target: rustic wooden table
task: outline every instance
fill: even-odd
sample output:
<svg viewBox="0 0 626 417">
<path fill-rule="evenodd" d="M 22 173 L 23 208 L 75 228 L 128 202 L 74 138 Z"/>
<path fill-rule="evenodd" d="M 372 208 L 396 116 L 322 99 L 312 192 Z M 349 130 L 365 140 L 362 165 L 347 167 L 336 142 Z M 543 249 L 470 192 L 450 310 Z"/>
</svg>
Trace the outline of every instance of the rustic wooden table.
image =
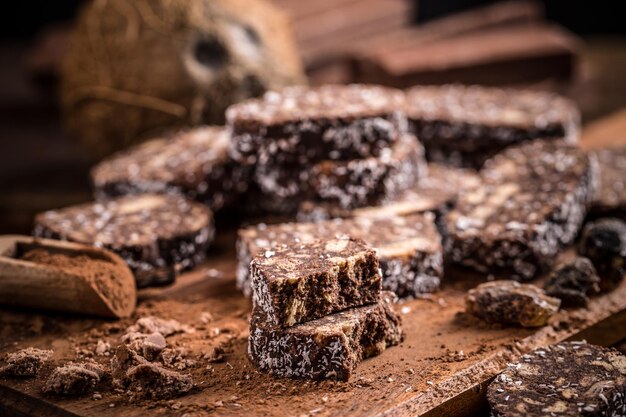
<svg viewBox="0 0 626 417">
<path fill-rule="evenodd" d="M 361 364 L 352 380 L 346 383 L 279 380 L 256 372 L 246 359 L 247 317 L 250 305 L 234 287 L 233 233 L 221 235 L 217 248 L 206 265 L 182 277 L 171 288 L 142 291 L 138 315 L 154 314 L 194 325 L 196 334 L 168 337 L 170 345 L 187 347 L 190 357 L 195 358 L 217 345 L 226 347 L 225 361 L 188 369 L 198 387 L 189 396 L 167 401 L 130 403 L 126 395 L 109 389 L 101 390 L 101 400 L 90 397 L 67 399 L 41 396 L 41 380 L 0 380 L 0 416 L 135 416 L 152 415 L 193 416 L 214 415 L 407 416 L 420 415 L 437 416 L 486 415 L 485 387 L 493 376 L 521 354 L 535 347 L 568 339 L 581 339 L 607 346 L 626 338 L 626 282 L 610 293 L 594 299 L 588 309 L 560 311 L 545 328 L 537 330 L 488 326 L 463 314 L 463 296 L 478 280 L 469 274 L 448 273 L 442 291 L 430 299 L 406 301 L 398 306 L 404 321 L 407 338 L 401 345 Z M 0 93 L 0 105 L 3 109 L 0 126 L 11 139 L 0 143 L 0 153 L 3 157 L 0 206 L 0 227 L 12 232 L 27 232 L 33 212 L 90 198 L 85 183 L 68 185 L 86 171 L 91 162 L 88 157 L 71 155 L 74 151 L 60 132 L 57 115 L 49 109 L 33 111 L 28 96 L 15 93 L 21 85 L 14 83 Z M 133 323 L 133 319 L 114 322 L 64 315 L 15 310 L 0 309 L 0 355 L 28 346 L 53 348 L 56 363 L 91 355 L 98 340 L 116 343 L 122 330 Z M 593 119 L 623 104 L 623 71 L 626 66 L 626 45 L 624 40 L 608 40 L 587 51 L 582 67 L 582 83 L 572 91 L 587 117 Z M 626 146 L 626 109 L 589 125 L 585 131 L 583 147 Z M 32 181 L 27 175 L 13 176 L 24 168 L 24 160 L 32 165 Z M 51 159 L 42 146 L 44 138 L 55 150 Z M 213 318 L 208 324 L 198 320 L 207 311 Z M 40 170 L 44 155 L 50 170 Z M 29 116 L 15 119 L 27 107 Z M 108 362 L 107 356 L 95 359 Z M 41 184 L 34 188 L 23 185 Z M 592 82 L 596 87 L 587 89 Z"/>
<path fill-rule="evenodd" d="M 489 381 L 510 362 L 531 349 L 569 339 L 585 339 L 590 342 L 608 346 L 626 338 L 626 282 L 612 292 L 593 299 L 588 308 L 558 312 L 546 327 L 536 330 L 488 325 L 463 314 L 463 300 L 466 290 L 477 284 L 477 277 L 463 271 L 448 271 L 443 289 L 432 298 L 406 301 L 397 306 L 404 322 L 407 337 L 401 345 L 363 363 L 349 382 L 310 382 L 276 379 L 260 373 L 250 366 L 246 356 L 248 302 L 234 287 L 235 260 L 233 233 L 222 234 L 213 255 L 203 267 L 181 277 L 172 288 L 143 290 L 138 315 L 155 314 L 197 326 L 197 334 L 178 335 L 168 339 L 170 344 L 186 347 L 190 358 L 197 358 L 217 344 L 227 347 L 225 362 L 198 366 L 189 369 L 198 387 L 190 395 L 173 400 L 148 403 L 131 403 L 124 394 L 108 390 L 101 391 L 102 399 L 95 400 L 90 397 L 67 399 L 45 397 L 40 394 L 41 380 L 0 380 L 0 415 L 91 416 L 185 415 L 190 416 L 212 415 L 281 416 L 289 415 L 340 416 L 471 416 L 485 412 L 485 389 Z M 98 339 L 115 344 L 122 330 L 134 321 L 130 319 L 115 323 L 67 316 L 37 314 L 24 311 L 0 310 L 0 354 L 29 346 L 53 348 L 57 362 L 72 360 L 93 351 Z M 583 147 L 626 144 L 626 111 L 591 125 L 586 131 Z M 198 324 L 198 317 L 207 311 L 213 319 L 207 324 Z M 560 256 L 571 256 L 570 250 Z"/>
</svg>

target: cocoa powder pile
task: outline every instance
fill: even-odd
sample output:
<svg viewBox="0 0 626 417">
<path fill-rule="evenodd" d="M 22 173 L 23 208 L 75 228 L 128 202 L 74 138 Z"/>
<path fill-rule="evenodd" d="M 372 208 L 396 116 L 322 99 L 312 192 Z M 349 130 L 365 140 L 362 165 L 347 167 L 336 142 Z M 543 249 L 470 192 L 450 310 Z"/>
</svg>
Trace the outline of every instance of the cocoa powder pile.
<svg viewBox="0 0 626 417">
<path fill-rule="evenodd" d="M 108 260 L 94 257 L 87 254 L 78 254 L 76 255 L 58 252 L 54 252 L 41 248 L 36 248 L 25 251 L 19 258 L 22 260 L 45 265 L 60 269 L 67 273 L 79 276 L 89 283 L 95 290 L 103 296 L 105 300 L 110 300 L 113 308 L 118 309 L 123 308 L 122 303 L 125 298 L 126 289 L 124 287 L 124 283 L 117 278 L 126 273 L 124 267 Z"/>
</svg>

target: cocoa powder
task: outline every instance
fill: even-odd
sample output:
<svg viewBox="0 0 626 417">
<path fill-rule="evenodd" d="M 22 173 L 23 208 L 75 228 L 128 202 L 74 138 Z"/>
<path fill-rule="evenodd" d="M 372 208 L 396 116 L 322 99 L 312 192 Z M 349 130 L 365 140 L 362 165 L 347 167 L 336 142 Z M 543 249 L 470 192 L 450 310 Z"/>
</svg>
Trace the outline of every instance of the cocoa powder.
<svg viewBox="0 0 626 417">
<path fill-rule="evenodd" d="M 103 258 L 98 258 L 84 254 L 72 254 L 57 252 L 42 248 L 34 248 L 26 251 L 18 258 L 25 261 L 46 265 L 63 270 L 64 272 L 82 277 L 87 282 L 106 300 L 109 300 L 114 310 L 123 309 L 123 302 L 126 298 L 126 289 L 124 283 L 118 278 L 126 273 L 123 266 Z"/>
</svg>

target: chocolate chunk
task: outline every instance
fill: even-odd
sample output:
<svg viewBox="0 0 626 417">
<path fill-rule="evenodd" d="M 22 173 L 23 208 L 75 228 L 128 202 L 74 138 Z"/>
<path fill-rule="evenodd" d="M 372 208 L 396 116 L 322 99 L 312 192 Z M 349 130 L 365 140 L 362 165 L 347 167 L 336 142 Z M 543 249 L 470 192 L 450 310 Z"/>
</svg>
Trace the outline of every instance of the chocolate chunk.
<svg viewBox="0 0 626 417">
<path fill-rule="evenodd" d="M 267 323 L 276 326 L 285 327 L 319 318 L 347 308 L 375 302 L 380 298 L 381 281 L 378 258 L 375 251 L 362 241 L 345 236 L 326 240 L 317 240 L 305 243 L 295 241 L 280 247 L 275 247 L 256 256 L 250 264 L 251 285 L 255 309 L 265 314 Z"/>
<path fill-rule="evenodd" d="M 478 185 L 480 181 L 477 174 L 469 170 L 454 168 L 434 163 L 430 163 L 427 170 L 428 174 L 421 177 L 418 184 L 385 201 L 378 205 L 353 209 L 345 209 L 335 203 L 307 201 L 300 205 L 297 215 L 298 221 L 317 221 L 335 218 L 368 217 L 378 217 L 398 215 L 402 216 L 431 211 L 441 214 L 445 213 L 452 206 L 458 195 L 464 190 Z"/>
<path fill-rule="evenodd" d="M 594 217 L 617 217 L 626 221 L 626 148 L 611 148 L 592 152 L 597 157 L 599 164 L 599 187 L 593 201 L 590 214 Z"/>
<path fill-rule="evenodd" d="M 399 217 L 391 215 L 384 217 L 356 217 L 352 219 L 337 219 L 315 223 L 287 223 L 267 226 L 262 224 L 240 230 L 237 245 L 237 285 L 247 296 L 251 296 L 249 266 L 252 256 L 293 244 L 293 242 L 306 243 L 319 239 L 331 239 L 339 235 L 349 235 L 363 240 L 377 250 L 383 279 L 382 285 L 384 289 L 392 291 L 401 297 L 412 297 L 434 292 L 438 289 L 443 273 L 443 250 L 440 237 L 434 222 L 435 218 L 430 212 Z"/>
<path fill-rule="evenodd" d="M 388 292 L 383 292 L 382 297 L 376 304 L 353 308 L 309 322 L 286 328 L 275 327 L 266 322 L 263 314 L 255 311 L 251 319 L 250 336 L 248 342 L 248 350 L 251 361 L 262 370 L 279 377 L 349 380 L 357 365 L 364 359 L 379 354 L 388 347 L 398 344 L 403 338 L 400 317 L 393 311 L 394 295 Z"/>
<path fill-rule="evenodd" d="M 393 147 L 382 150 L 380 156 L 344 161 L 325 160 L 311 165 L 280 165 L 270 164 L 257 166 L 254 177 L 264 200 L 272 200 L 271 204 L 283 206 L 282 212 L 295 212 L 301 202 L 307 200 L 331 202 L 343 208 L 350 208 L 376 204 L 386 199 L 397 195 L 414 186 L 426 172 L 422 146 L 413 135 L 404 135 Z"/>
<path fill-rule="evenodd" d="M 579 247 L 579 253 L 584 256 L 588 257 L 592 262 L 601 279 L 600 285 L 603 290 L 610 290 L 616 287 L 622 280 L 626 272 L 626 223 L 618 219 L 612 219 L 608 218 L 595 221 L 587 224 L 583 231 Z"/>
<path fill-rule="evenodd" d="M 593 265 L 588 258 L 578 257 L 573 260 L 562 264 L 557 267 L 550 276 L 544 286 L 544 289 L 547 295 L 561 299 L 562 306 L 575 307 L 583 307 L 587 305 L 589 300 L 588 296 L 600 292 L 600 280 Z"/>
<path fill-rule="evenodd" d="M 233 133 L 232 157 L 240 163 L 268 165 L 301 164 L 313 163 L 328 159 L 345 160 L 358 159 L 381 155 L 382 151 L 397 141 L 401 133 L 406 132 L 406 119 L 400 111 L 404 98 L 402 91 L 377 86 L 357 85 L 329 85 L 321 87 L 291 87 L 278 92 L 268 92 L 262 98 L 245 101 L 227 108 L 226 116 Z"/>
<path fill-rule="evenodd" d="M 118 346 L 111 361 L 111 369 L 115 386 L 125 389 L 134 399 L 167 399 L 186 394 L 193 388 L 193 382 L 191 376 L 167 369 L 160 365 L 149 361 L 155 359 L 158 354 L 164 355 L 168 349 L 161 349 L 166 342 L 158 332 L 143 339 L 137 339 L 128 345 L 124 344 Z M 159 353 L 149 348 L 148 355 L 144 357 L 145 352 L 146 343 L 158 348 Z M 173 361 L 167 361 L 171 366 Z M 138 342 L 143 346 L 136 346 Z"/>
<path fill-rule="evenodd" d="M 150 362 L 139 353 L 135 348 L 125 344 L 121 344 L 115 348 L 114 354 L 111 360 L 111 372 L 113 379 L 114 385 L 123 385 L 127 371 L 136 365 L 148 363 Z"/>
<path fill-rule="evenodd" d="M 97 197 L 102 199 L 131 194 L 156 193 L 180 193 L 191 199 L 206 203 L 214 211 L 233 203 L 239 194 L 247 189 L 247 172 L 231 160 L 228 154 L 230 139 L 230 134 L 225 128 L 208 126 L 175 133 L 162 138 L 152 140 L 107 158 L 92 170 L 91 177 Z"/>
<path fill-rule="evenodd" d="M 50 350 L 45 350 L 29 347 L 16 352 L 7 354 L 6 361 L 6 365 L 0 369 L 0 376 L 24 378 L 28 378 L 36 376 L 44 365 L 50 358 L 53 352 Z"/>
<path fill-rule="evenodd" d="M 560 304 L 560 299 L 547 296 L 541 289 L 531 284 L 521 284 L 515 281 L 507 280 L 501 280 L 484 283 L 469 291 L 466 297 L 466 311 L 481 318 L 486 321 L 507 324 L 518 324 L 524 327 L 538 327 L 546 325 L 549 318 L 558 311 Z"/>
<path fill-rule="evenodd" d="M 94 390 L 96 386 L 101 380 L 105 373 L 103 369 L 98 365 L 94 363 L 84 363 L 78 364 L 74 363 L 70 363 L 61 367 L 57 367 L 46 381 L 42 389 L 45 394 L 53 394 L 67 396 L 77 396 L 84 395 Z"/>
<path fill-rule="evenodd" d="M 574 104 L 565 98 L 546 92 L 492 88 L 477 86 L 447 85 L 441 86 L 414 87 L 407 92 L 407 111 L 410 129 L 423 142 L 429 160 L 459 166 L 479 168 L 489 158 L 509 146 L 536 139 L 564 139 L 569 143 L 576 143 L 578 139 L 580 116 Z"/>
<path fill-rule="evenodd" d="M 542 347 L 522 356 L 521 361 L 509 365 L 488 387 L 487 396 L 493 417 L 544 417 L 565 416 L 570 417 L 621 416 L 626 415 L 626 358 L 616 350 L 599 347 L 582 342 L 563 342 L 552 346 Z"/>
<path fill-rule="evenodd" d="M 128 196 L 100 203 L 89 203 L 41 213 L 35 217 L 34 235 L 42 237 L 66 240 L 103 247 L 114 251 L 126 261 L 134 274 L 138 287 L 171 283 L 179 271 L 189 269 L 202 261 L 205 257 L 205 252 L 213 239 L 214 231 L 211 211 L 205 206 L 174 195 L 145 194 L 138 196 Z"/>
<path fill-rule="evenodd" d="M 587 204 L 594 194 L 597 165 L 595 159 L 589 157 L 581 150 L 556 141 L 545 141 L 539 140 L 508 149 L 488 162 L 480 173 L 482 184 L 461 194 L 454 209 L 444 217 L 443 223 L 450 239 L 450 248 L 447 254 L 451 261 L 497 276 L 506 276 L 521 280 L 531 279 L 549 267 L 562 247 L 573 242 L 585 217 Z"/>
<path fill-rule="evenodd" d="M 128 391 L 132 395 L 137 398 L 156 399 L 163 399 L 174 398 L 188 393 L 193 387 L 193 382 L 191 376 L 167 369 L 159 365 L 152 363 L 142 363 L 129 369 L 126 373 L 124 380 L 124 385 Z"/>
</svg>

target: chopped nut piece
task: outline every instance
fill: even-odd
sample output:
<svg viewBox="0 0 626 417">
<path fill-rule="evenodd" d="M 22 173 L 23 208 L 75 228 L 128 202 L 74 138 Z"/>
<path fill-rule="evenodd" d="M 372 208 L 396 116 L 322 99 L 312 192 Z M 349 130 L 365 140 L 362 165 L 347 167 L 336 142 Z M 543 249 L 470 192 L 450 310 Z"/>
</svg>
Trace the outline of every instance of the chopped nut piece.
<svg viewBox="0 0 626 417">
<path fill-rule="evenodd" d="M 466 297 L 466 306 L 467 312 L 475 315 L 489 322 L 494 322 L 506 324 L 518 324 L 524 327 L 535 327 L 544 326 L 552 315 L 557 312 L 560 305 L 560 300 L 545 295 L 541 289 L 531 284 L 521 284 L 515 281 L 503 280 L 484 283 L 469 291 Z"/>
</svg>

